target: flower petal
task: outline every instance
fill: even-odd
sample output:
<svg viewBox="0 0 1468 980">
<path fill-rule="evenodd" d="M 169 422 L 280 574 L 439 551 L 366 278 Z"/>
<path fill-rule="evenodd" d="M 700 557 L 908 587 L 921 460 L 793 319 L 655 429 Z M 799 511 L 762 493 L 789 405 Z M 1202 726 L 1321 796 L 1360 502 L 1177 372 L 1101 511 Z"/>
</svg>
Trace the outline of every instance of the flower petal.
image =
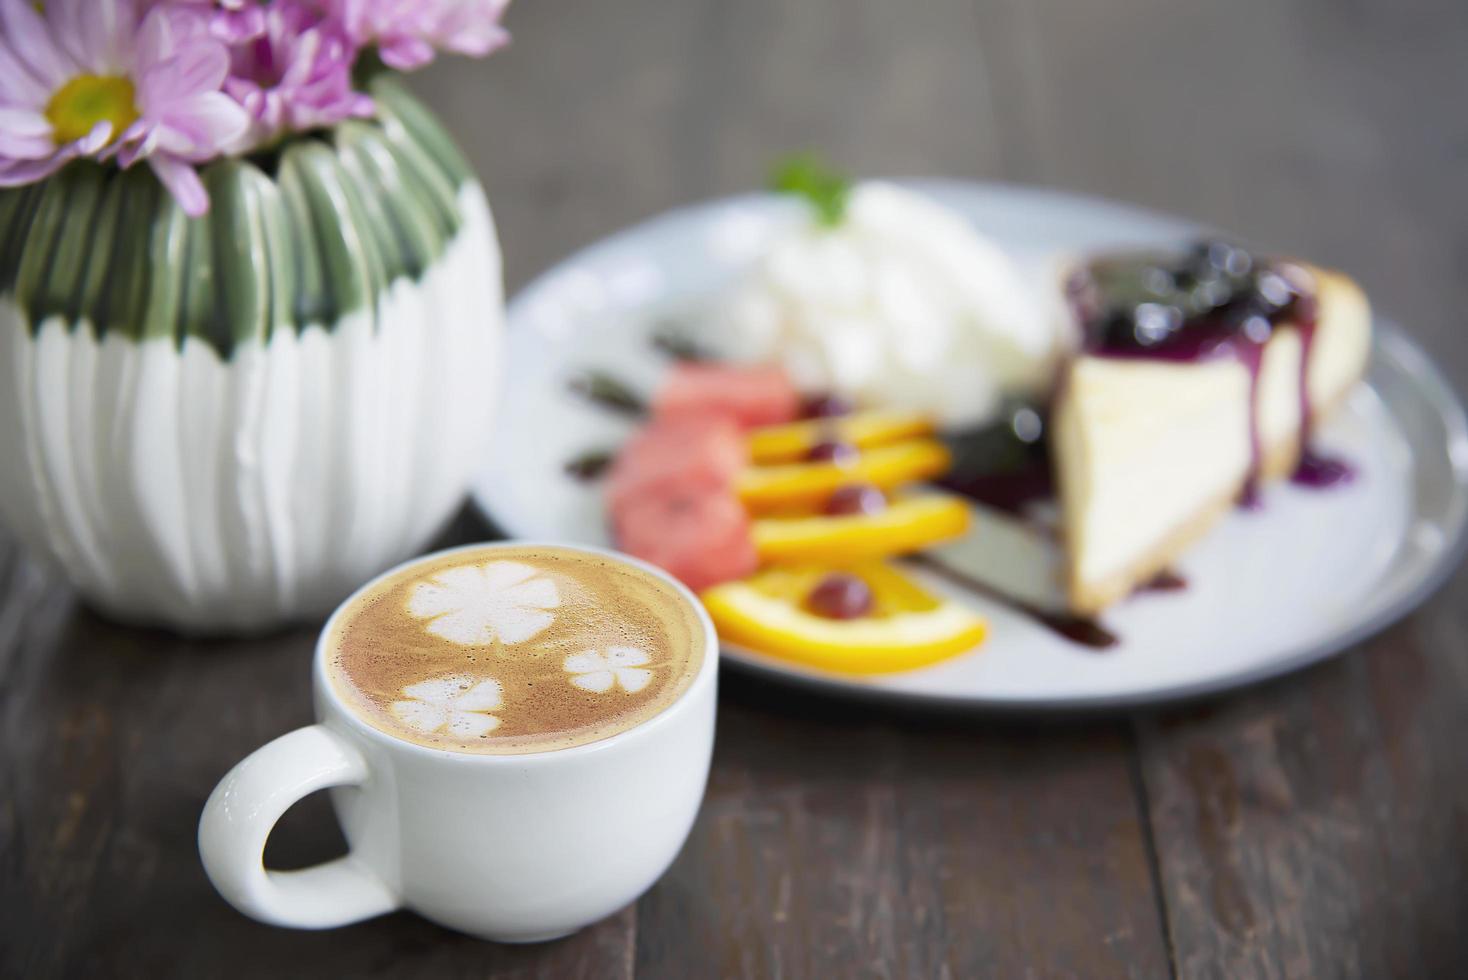
<svg viewBox="0 0 1468 980">
<path fill-rule="evenodd" d="M 619 683 L 625 690 L 631 693 L 639 692 L 646 687 L 653 677 L 653 671 L 639 668 L 621 668 L 614 672 Z"/>
<path fill-rule="evenodd" d="M 579 653 L 570 655 L 565 658 L 563 665 L 565 671 L 576 674 L 580 674 L 608 670 L 608 664 L 602 654 L 594 650 L 589 650 Z"/>
<path fill-rule="evenodd" d="M 133 33 L 133 9 L 122 10 L 119 0 L 47 0 L 45 10 L 57 42 L 77 64 L 89 73 L 104 74 L 120 73 L 126 69 L 119 56 L 119 40 Z"/>
<path fill-rule="evenodd" d="M 229 52 L 224 45 L 208 38 L 199 38 L 190 44 L 185 44 L 171 60 L 175 95 L 191 95 L 200 92 L 217 92 L 229 73 Z"/>
<path fill-rule="evenodd" d="M 570 683 L 584 690 L 596 693 L 604 693 L 610 690 L 616 681 L 612 671 L 605 670 L 579 675 L 571 678 Z"/>
<path fill-rule="evenodd" d="M 483 57 L 509 44 L 510 36 L 507 30 L 494 21 L 502 14 L 504 5 L 466 2 L 448 15 L 440 26 L 438 42 L 445 49 L 458 54 L 474 57 Z M 499 10 L 489 9 L 499 5 Z"/>
<path fill-rule="evenodd" d="M 152 67 L 164 61 L 173 53 L 175 32 L 167 7 L 159 6 L 152 9 L 143 20 L 137 35 L 135 47 L 135 62 L 145 77 Z"/>
<path fill-rule="evenodd" d="M 647 652 L 639 648 L 623 646 L 616 646 L 607 648 L 606 655 L 607 662 L 615 667 L 635 667 L 648 663 L 651 658 Z"/>
<path fill-rule="evenodd" d="M 117 149 L 117 159 L 119 166 L 125 169 L 132 166 L 137 160 L 148 157 L 156 150 L 159 138 L 159 127 L 150 129 L 140 120 L 123 133 Z"/>
<path fill-rule="evenodd" d="M 545 577 L 538 577 L 503 590 L 501 594 L 506 601 L 521 606 L 528 606 L 543 609 L 557 608 L 560 603 L 559 591 L 554 581 Z"/>
<path fill-rule="evenodd" d="M 400 37 L 384 41 L 379 48 L 379 54 L 385 64 L 397 71 L 412 71 L 420 68 L 431 62 L 434 57 L 434 48 L 425 41 L 415 38 Z"/>
<path fill-rule="evenodd" d="M 210 151 L 211 155 L 242 135 L 249 126 L 248 113 L 235 101 L 221 92 L 207 92 L 195 96 L 179 105 L 174 111 L 188 116 L 205 149 Z"/>
<path fill-rule="evenodd" d="M 238 5 L 232 6 L 226 4 L 227 12 L 213 18 L 210 25 L 210 30 L 213 35 L 229 44 L 238 44 L 256 39 L 267 30 L 267 18 L 266 11 L 262 6 L 254 5 L 240 9 Z"/>
<path fill-rule="evenodd" d="M 430 733 L 439 729 L 449 720 L 450 712 L 448 708 L 440 705 L 427 704 L 421 701 L 396 701 L 390 707 L 391 712 L 398 721 L 408 727 L 421 732 Z"/>
<path fill-rule="evenodd" d="M 508 644 L 517 644 L 527 641 L 551 625 L 554 620 L 553 614 L 542 612 L 533 612 L 523 609 L 511 609 L 505 611 L 494 623 L 495 629 L 501 642 Z"/>
<path fill-rule="evenodd" d="M 51 138 L 52 125 L 42 112 L 29 109 L 0 106 L 0 134 L 17 137 L 32 137 L 41 136 Z"/>
<path fill-rule="evenodd" d="M 451 716 L 448 727 L 449 733 L 464 738 L 481 737 L 497 728 L 501 723 L 501 719 L 493 715 L 465 712 L 454 712 Z"/>
<path fill-rule="evenodd" d="M 495 710 L 503 705 L 502 688 L 498 681 L 493 679 L 484 679 L 452 701 L 454 710 L 471 712 Z"/>
<path fill-rule="evenodd" d="M 316 71 L 319 56 L 323 46 L 323 39 L 320 31 L 309 30 L 297 36 L 292 54 L 279 80 L 279 87 L 285 90 L 298 88 L 306 85 Z"/>
<path fill-rule="evenodd" d="M 208 211 L 209 201 L 207 191 L 192 165 L 162 153 L 148 157 L 149 164 L 160 180 L 178 202 L 185 213 L 191 217 L 200 217 Z"/>
<path fill-rule="evenodd" d="M 72 158 L 73 154 L 62 151 L 47 159 L 16 161 L 10 164 L 0 164 L 0 187 L 20 186 L 33 183 L 46 177 L 58 170 Z"/>
<path fill-rule="evenodd" d="M 537 576 L 538 570 L 532 566 L 512 561 L 493 561 L 483 565 L 479 570 L 482 576 L 483 584 L 490 589 L 498 591 L 506 589 Z"/>
<path fill-rule="evenodd" d="M 106 120 L 99 120 L 87 134 L 73 143 L 77 153 L 83 156 L 91 156 L 96 154 L 108 145 L 113 135 L 113 127 L 111 122 Z"/>
<path fill-rule="evenodd" d="M 155 124 L 149 132 L 149 140 L 163 150 L 181 159 L 201 162 L 214 157 L 225 151 L 248 127 L 248 115 L 240 105 L 222 93 L 205 93 L 165 107 L 162 112 L 164 121 Z"/>
<path fill-rule="evenodd" d="M 13 160 L 33 160 L 44 159 L 55 153 L 57 148 L 54 142 L 49 137 L 27 137 L 10 134 L 0 127 L 0 158 L 9 158 Z"/>
<path fill-rule="evenodd" d="M 95 53 L 99 63 L 114 72 L 121 72 L 130 67 L 129 47 L 134 32 L 132 19 L 135 15 L 132 5 L 120 0 L 108 0 L 95 4 L 89 4 L 84 0 L 77 0 L 79 8 L 92 8 L 81 18 L 86 38 L 86 48 Z"/>
<path fill-rule="evenodd" d="M 37 79 L 53 90 L 60 87 L 70 77 L 79 73 L 78 67 L 66 53 L 56 45 L 51 28 L 28 0 L 0 0 L 0 31 L 16 56 L 28 66 Z"/>
<path fill-rule="evenodd" d="M 28 160 L 41 159 L 49 156 L 57 150 L 50 123 L 42 114 L 27 110 L 0 106 L 0 156 Z"/>
<path fill-rule="evenodd" d="M 432 621 L 426 628 L 428 632 L 456 644 L 467 646 L 485 645 L 493 642 L 496 637 L 496 625 L 479 608 L 448 613 Z"/>
<path fill-rule="evenodd" d="M 447 584 L 440 585 L 429 582 L 421 582 L 414 587 L 406 605 L 409 613 L 418 618 L 427 618 L 462 609 L 463 603 L 459 590 Z M 441 581 L 448 574 L 447 572 L 435 577 Z"/>
<path fill-rule="evenodd" d="M 44 107 L 51 93 L 51 87 L 38 79 L 32 71 L 8 46 L 9 39 L 0 34 L 0 98 L 11 105 L 26 106 L 39 110 Z"/>
<path fill-rule="evenodd" d="M 45 0 L 33 5 L 46 21 L 53 38 L 59 46 L 74 63 L 93 68 L 100 59 L 88 56 L 89 46 L 83 34 L 81 11 L 73 0 Z"/>
<path fill-rule="evenodd" d="M 446 705 L 451 704 L 473 686 L 473 678 L 459 674 L 430 679 L 403 688 L 403 693 L 409 697 L 428 703 Z"/>
<path fill-rule="evenodd" d="M 559 604 L 559 594 L 553 581 L 540 575 L 535 568 L 518 562 L 498 561 L 479 566 L 467 565 L 449 569 L 416 586 L 407 603 L 408 612 L 420 618 L 437 617 L 427 628 L 430 633 L 464 645 L 486 644 L 497 638 L 507 644 L 524 642 L 549 626 L 554 617 L 535 608 L 553 608 Z"/>
</svg>

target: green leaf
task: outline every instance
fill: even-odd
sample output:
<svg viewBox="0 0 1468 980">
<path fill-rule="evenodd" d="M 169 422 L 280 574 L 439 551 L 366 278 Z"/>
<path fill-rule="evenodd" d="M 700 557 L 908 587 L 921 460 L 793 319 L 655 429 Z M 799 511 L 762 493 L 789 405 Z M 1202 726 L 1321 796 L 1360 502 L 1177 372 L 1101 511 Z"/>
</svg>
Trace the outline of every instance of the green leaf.
<svg viewBox="0 0 1468 980">
<path fill-rule="evenodd" d="M 772 169 L 769 183 L 771 190 L 804 198 L 812 207 L 819 223 L 828 227 L 839 225 L 844 218 L 852 183 L 848 176 L 832 169 L 815 153 L 804 153 L 786 157 Z"/>
</svg>

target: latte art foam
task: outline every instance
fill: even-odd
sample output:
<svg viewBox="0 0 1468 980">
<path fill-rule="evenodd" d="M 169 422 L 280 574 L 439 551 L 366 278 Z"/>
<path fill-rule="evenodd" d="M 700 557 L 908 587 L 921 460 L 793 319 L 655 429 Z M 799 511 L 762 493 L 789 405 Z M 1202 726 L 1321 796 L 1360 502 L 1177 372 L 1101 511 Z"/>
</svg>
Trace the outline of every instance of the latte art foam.
<svg viewBox="0 0 1468 980">
<path fill-rule="evenodd" d="M 554 750 L 597 741 L 633 727 L 663 711 L 688 688 L 706 657 L 704 627 L 689 599 L 660 578 L 616 559 L 564 547 L 484 547 L 426 559 L 375 584 L 335 617 L 328 636 L 327 667 L 333 690 L 367 723 L 398 738 L 431 747 L 472 753 L 511 754 Z"/>
</svg>

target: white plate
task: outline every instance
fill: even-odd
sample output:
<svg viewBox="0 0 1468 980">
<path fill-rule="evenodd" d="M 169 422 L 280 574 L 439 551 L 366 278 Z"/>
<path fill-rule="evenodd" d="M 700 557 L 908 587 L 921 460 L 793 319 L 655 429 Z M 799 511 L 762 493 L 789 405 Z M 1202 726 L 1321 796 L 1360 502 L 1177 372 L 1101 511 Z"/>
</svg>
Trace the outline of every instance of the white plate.
<svg viewBox="0 0 1468 980">
<path fill-rule="evenodd" d="M 1351 460 L 1360 471 L 1354 484 L 1321 492 L 1284 485 L 1267 487 L 1262 511 L 1234 513 L 1187 556 L 1179 569 L 1190 583 L 1187 591 L 1141 595 L 1109 611 L 1104 621 L 1122 640 L 1106 652 L 1076 646 L 1008 608 L 929 576 L 928 583 L 982 610 L 993 626 L 988 642 L 972 653 L 923 670 L 865 680 L 808 670 L 727 646 L 726 659 L 772 675 L 837 690 L 903 699 L 991 708 L 1068 710 L 1139 705 L 1215 692 L 1292 670 L 1332 654 L 1399 618 L 1425 597 L 1457 563 L 1468 504 L 1468 429 L 1460 403 L 1423 353 L 1395 328 L 1378 320 L 1378 339 L 1368 379 L 1319 436 L 1324 447 Z M 511 303 L 506 382 L 497 445 L 475 489 L 475 501 L 510 536 L 608 545 L 599 485 L 569 478 L 563 464 L 586 450 L 616 446 L 631 423 L 571 393 L 566 382 L 580 370 L 597 367 L 648 392 L 669 362 L 648 343 L 657 310 L 685 307 L 728 283 L 791 211 L 788 202 L 751 195 L 679 210 L 618 234 L 571 257 L 535 281 Z M 1123 205 L 1023 187 L 916 180 L 910 184 L 967 215 L 1037 275 L 1048 255 L 1109 246 L 1178 244 L 1201 233 L 1198 225 Z M 1046 588 L 1042 546 L 1025 543 L 1020 577 Z M 1005 526 L 981 517 L 970 553 L 984 556 L 986 541 L 1002 547 Z"/>
</svg>

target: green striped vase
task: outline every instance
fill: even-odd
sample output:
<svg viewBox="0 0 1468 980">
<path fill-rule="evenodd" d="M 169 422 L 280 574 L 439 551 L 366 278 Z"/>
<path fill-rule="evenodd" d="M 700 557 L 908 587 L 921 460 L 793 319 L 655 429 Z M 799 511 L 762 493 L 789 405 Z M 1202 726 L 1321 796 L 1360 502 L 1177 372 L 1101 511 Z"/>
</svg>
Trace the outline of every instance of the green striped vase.
<svg viewBox="0 0 1468 980">
<path fill-rule="evenodd" d="M 89 600 L 114 616 L 197 632 L 248 632 L 324 612 L 366 578 L 419 550 L 459 506 L 484 446 L 496 391 L 503 315 L 500 254 L 485 195 L 459 152 L 428 111 L 389 79 L 373 85 L 377 115 L 288 141 L 266 156 L 212 163 L 202 174 L 213 203 L 206 217 L 190 220 L 147 171 L 74 164 L 41 184 L 0 192 L 0 519 L 32 548 L 57 562 Z"/>
</svg>

